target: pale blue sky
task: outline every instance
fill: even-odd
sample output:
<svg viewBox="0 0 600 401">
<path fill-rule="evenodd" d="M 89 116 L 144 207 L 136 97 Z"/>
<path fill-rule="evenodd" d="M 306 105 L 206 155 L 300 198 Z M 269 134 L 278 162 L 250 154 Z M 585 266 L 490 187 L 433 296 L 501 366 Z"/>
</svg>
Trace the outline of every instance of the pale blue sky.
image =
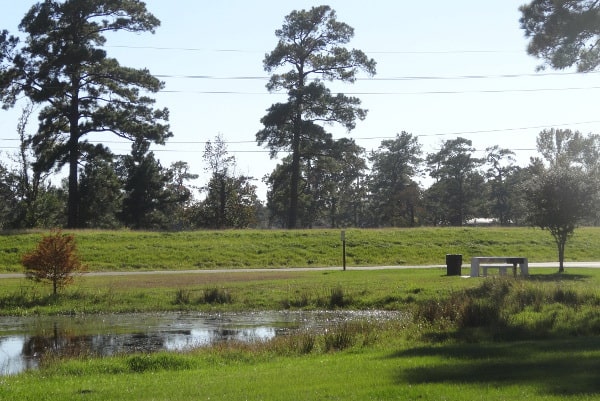
<svg viewBox="0 0 600 401">
<path fill-rule="evenodd" d="M 496 144 L 516 151 L 519 164 L 525 165 L 534 153 L 536 135 L 544 128 L 571 128 L 587 133 L 600 131 L 600 119 L 595 101 L 600 87 L 597 73 L 581 75 L 549 70 L 544 74 L 535 72 L 540 61 L 526 55 L 526 40 L 518 24 L 520 0 L 468 0 L 423 2 L 400 0 L 374 0 L 370 2 L 350 0 L 320 1 L 226 0 L 221 1 L 183 0 L 147 0 L 148 9 L 163 22 L 154 35 L 122 33 L 109 36 L 108 51 L 124 65 L 147 68 L 166 82 L 165 92 L 155 95 L 159 105 L 170 108 L 173 137 L 166 146 L 153 148 L 164 166 L 178 160 L 188 161 L 193 172 L 203 175 L 203 142 L 221 134 L 229 143 L 229 150 L 238 160 L 238 172 L 259 178 L 271 172 L 277 161 L 269 159 L 268 152 L 254 143 L 256 132 L 261 128 L 260 119 L 271 104 L 286 99 L 283 95 L 270 95 L 265 88 L 267 74 L 262 69 L 262 59 L 276 44 L 275 32 L 291 10 L 327 4 L 337 11 L 338 19 L 355 27 L 355 37 L 349 46 L 361 49 L 378 62 L 375 80 L 364 76 L 354 85 L 332 85 L 332 89 L 356 94 L 369 111 L 368 117 L 349 134 L 337 127 L 330 128 L 337 137 L 347 134 L 368 150 L 377 148 L 383 138 L 391 138 L 403 130 L 418 136 L 426 153 L 436 152 L 442 141 L 460 136 L 471 139 L 475 148 L 481 150 Z M 0 27 L 16 33 L 19 21 L 34 1 L 1 0 Z M 17 112 L 0 112 L 0 148 L 4 160 L 14 143 Z M 111 144 L 115 152 L 128 153 L 130 148 L 128 143 Z M 116 138 L 89 137 L 98 140 L 112 140 Z M 265 188 L 258 182 L 263 200 Z"/>
</svg>

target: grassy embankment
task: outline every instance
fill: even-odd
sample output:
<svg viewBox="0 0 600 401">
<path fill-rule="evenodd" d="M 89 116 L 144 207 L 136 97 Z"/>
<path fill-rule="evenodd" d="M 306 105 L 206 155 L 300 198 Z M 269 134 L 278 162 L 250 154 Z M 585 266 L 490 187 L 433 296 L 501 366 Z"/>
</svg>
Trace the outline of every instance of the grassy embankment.
<svg viewBox="0 0 600 401">
<path fill-rule="evenodd" d="M 333 399 L 395 399 L 502 400 L 509 399 L 564 400 L 600 399 L 600 384 L 596 378 L 600 369 L 600 269 L 568 269 L 566 273 L 558 276 L 553 269 L 534 269 L 529 279 L 467 279 L 445 276 L 445 269 L 413 269 L 388 271 L 280 272 L 93 277 L 82 277 L 59 298 L 47 297 L 44 291 L 19 279 L 1 280 L 0 288 L 3 313 L 71 313 L 119 310 L 228 310 L 305 308 L 381 308 L 405 310 L 413 317 L 407 321 L 381 323 L 360 323 L 336 327 L 325 333 L 303 333 L 257 344 L 230 344 L 184 353 L 120 356 L 100 360 L 83 354 L 60 362 L 49 356 L 42 370 L 0 379 L 0 400 L 109 400 L 267 399 L 278 400 Z M 418 251 L 401 253 L 407 264 L 418 264 L 405 255 L 437 254 L 420 263 L 443 264 L 444 253 L 483 254 L 523 254 L 535 261 L 554 260 L 552 242 L 534 230 L 465 230 L 379 230 L 369 232 L 381 253 L 394 254 L 389 248 L 401 248 L 418 237 L 427 244 Z M 571 244 L 570 260 L 596 260 L 598 230 L 582 229 Z M 337 234 L 335 232 L 284 233 L 299 250 L 308 247 L 300 239 Z M 181 268 L 189 264 L 164 261 L 161 265 Z M 282 240 L 271 248 L 295 249 Z M 168 234 L 140 234 L 155 240 Z M 243 237 L 245 233 L 228 232 L 221 235 Z M 395 244 L 383 241 L 388 235 L 395 239 Z M 85 254 L 85 239 L 79 245 Z M 426 231 L 435 238 L 424 238 Z"/>
<path fill-rule="evenodd" d="M 341 266 L 340 230 L 303 230 L 293 231 L 271 230 L 178 232 L 174 233 L 118 231 L 84 231 L 75 232 L 81 256 L 91 271 L 149 270 L 166 269 L 190 269 Z M 446 253 L 463 253 L 465 262 L 473 255 L 512 255 L 527 256 L 531 262 L 557 261 L 556 246 L 548 232 L 530 228 L 414 228 L 416 229 L 346 230 L 347 266 L 384 265 L 444 265 Z M 20 255 L 34 248 L 42 232 L 0 234 L 0 272 L 21 272 Z M 568 243 L 566 254 L 567 261 L 600 261 L 600 228 L 580 228 Z"/>
<path fill-rule="evenodd" d="M 440 268 L 432 276 L 424 272 L 411 272 L 416 281 L 405 281 L 399 272 L 319 272 L 276 272 L 230 273 L 223 276 L 212 273 L 130 276 L 80 277 L 57 298 L 52 297 L 48 288 L 20 279 L 5 279 L 0 282 L 0 314 L 57 314 L 177 310 L 232 310 L 293 308 L 316 309 L 329 307 L 395 309 L 434 296 L 448 295 L 454 289 L 473 285 L 472 281 L 453 281 L 452 285 L 443 277 L 446 269 Z M 81 256 L 90 271 L 125 271 L 170 270 L 249 267 L 339 266 L 341 261 L 341 240 L 337 230 L 263 231 L 207 231 L 171 233 L 116 231 L 80 231 L 75 233 Z M 528 228 L 422 228 L 417 229 L 349 230 L 347 234 L 347 266 L 369 265 L 444 265 L 446 252 L 464 254 L 464 272 L 468 272 L 468 258 L 473 255 L 527 255 L 532 262 L 556 260 L 554 244 L 548 233 Z M 0 271 L 10 272 L 21 271 L 19 256 L 34 247 L 42 233 L 20 233 L 0 236 Z M 600 228 L 579 229 L 568 245 L 567 260 L 600 261 Z"/>
</svg>

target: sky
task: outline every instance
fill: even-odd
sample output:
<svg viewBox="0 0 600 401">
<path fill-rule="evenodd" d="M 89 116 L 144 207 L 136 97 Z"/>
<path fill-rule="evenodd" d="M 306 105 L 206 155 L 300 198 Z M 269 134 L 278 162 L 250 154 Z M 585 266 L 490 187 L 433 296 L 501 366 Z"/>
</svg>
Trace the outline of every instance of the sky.
<svg viewBox="0 0 600 401">
<path fill-rule="evenodd" d="M 336 11 L 338 20 L 353 26 L 355 34 L 348 47 L 362 50 L 377 61 L 377 74 L 372 78 L 364 74 L 353 84 L 330 83 L 331 90 L 359 97 L 369 114 L 351 132 L 336 126 L 326 127 L 336 138 L 351 137 L 369 152 L 377 149 L 383 139 L 392 139 L 403 130 L 418 137 L 425 154 L 437 152 L 444 141 L 461 137 L 471 140 L 477 157 L 482 157 L 486 148 L 495 145 L 515 151 L 518 165 L 527 165 L 530 157 L 535 155 L 536 137 L 544 129 L 556 128 L 577 130 L 585 134 L 600 133 L 600 120 L 596 100 L 600 86 L 598 73 L 577 74 L 573 71 L 536 70 L 542 61 L 526 54 L 527 40 L 519 26 L 519 7 L 525 0 L 462 0 L 448 1 L 370 0 L 291 1 L 281 0 L 146 0 L 147 9 L 162 22 L 154 34 L 121 32 L 107 35 L 106 51 L 124 66 L 145 68 L 165 82 L 165 90 L 153 95 L 157 106 L 170 109 L 170 124 L 173 135 L 164 146 L 153 146 L 152 150 L 165 168 L 175 161 L 188 162 L 191 172 L 201 175 L 194 185 L 202 186 L 208 178 L 202 157 L 205 143 L 219 135 L 226 141 L 229 154 L 236 157 L 237 173 L 255 177 L 259 195 L 264 201 L 266 189 L 260 179 L 271 172 L 279 160 L 270 158 L 268 150 L 257 145 L 254 134 L 262 128 L 260 121 L 271 104 L 287 100 L 284 93 L 270 94 L 265 87 L 269 74 L 263 70 L 263 59 L 276 45 L 275 31 L 291 11 L 327 4 Z M 18 144 L 16 128 L 21 109 L 18 105 L 14 110 L 0 112 L 0 156 L 6 163 Z M 0 0 L 0 28 L 17 35 L 19 22 L 35 1 Z M 117 137 L 90 135 L 87 140 L 105 142 L 118 154 L 128 154 L 131 146 Z M 32 121 L 27 130 L 33 132 L 38 122 Z"/>
</svg>

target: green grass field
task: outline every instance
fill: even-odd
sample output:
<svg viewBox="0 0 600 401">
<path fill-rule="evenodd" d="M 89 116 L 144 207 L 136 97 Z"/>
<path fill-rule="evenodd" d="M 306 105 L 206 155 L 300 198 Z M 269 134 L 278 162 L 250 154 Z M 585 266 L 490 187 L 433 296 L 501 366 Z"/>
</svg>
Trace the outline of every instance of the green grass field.
<svg viewBox="0 0 600 401">
<path fill-rule="evenodd" d="M 123 355 L 102 359 L 83 354 L 59 360 L 48 354 L 41 369 L 0 379 L 0 400 L 475 400 L 600 400 L 600 269 L 569 268 L 565 271 L 562 275 L 549 268 L 531 268 L 528 279 L 507 277 L 467 278 L 446 275 L 445 268 L 362 271 L 262 271 L 248 272 L 152 274 L 129 276 L 82 276 L 56 298 L 50 295 L 51 289 L 17 278 L 0 280 L 0 313 L 7 315 L 64 314 L 178 310 L 223 311 L 299 309 L 381 309 L 406 311 L 410 320 L 341 324 L 324 333 L 301 333 L 252 344 L 227 343 L 188 352 Z M 242 254 L 227 250 L 234 243 L 247 252 L 251 244 L 280 262 L 287 253 L 298 262 L 276 263 L 267 266 L 303 266 L 311 248 L 319 249 L 311 266 L 339 266 L 339 231 L 319 230 L 294 232 L 241 231 L 178 233 L 76 232 L 82 254 L 93 270 L 109 270 L 112 262 L 117 270 L 188 269 L 207 248 L 222 268 Z M 349 252 L 370 264 L 444 264 L 444 253 L 481 254 L 522 254 L 534 261 L 555 261 L 553 243 L 547 233 L 531 229 L 469 229 L 348 230 Z M 568 245 L 567 260 L 597 261 L 599 229 L 581 229 Z M 40 233 L 1 236 L 0 252 L 8 271 L 19 271 L 14 255 L 33 246 Z M 141 263 L 133 264 L 137 252 Z"/>
<path fill-rule="evenodd" d="M 234 273 L 212 276 L 212 285 L 229 288 L 248 307 L 259 307 L 267 295 L 277 305 L 289 295 L 290 288 L 330 288 L 335 285 L 352 295 L 354 304 L 346 307 L 367 306 L 388 291 L 406 299 L 396 305 L 397 309 L 410 311 L 413 317 L 410 321 L 340 325 L 320 334 L 305 333 L 252 344 L 228 343 L 189 352 L 128 355 L 100 359 L 85 355 L 57 360 L 50 355 L 40 370 L 0 379 L 0 400 L 181 400 L 200 399 L 223 400 L 370 400 L 498 400 L 517 399 L 540 400 L 600 400 L 600 384 L 596 378 L 600 368 L 600 269 L 581 269 L 558 275 L 548 269 L 537 269 L 528 280 L 496 277 L 469 279 L 443 276 L 438 269 L 410 269 L 397 271 L 343 272 L 328 273 L 308 272 L 289 279 L 265 277 L 261 291 L 255 291 L 262 277 L 238 276 Z M 153 297 L 174 283 L 140 282 L 127 281 L 123 286 L 131 286 L 139 299 Z M 118 292 L 113 295 L 113 302 L 122 302 Z M 106 285 L 101 281 L 91 281 L 92 285 Z M 191 288 L 205 283 L 188 283 Z"/>
<path fill-rule="evenodd" d="M 43 374 L 35 373 L 5 379 L 0 387 L 0 399 L 29 401 L 108 400 L 159 400 L 163 401 L 204 400 L 408 400 L 485 400 L 496 401 L 509 400 L 580 401 L 600 399 L 597 373 L 600 368 L 600 340 L 596 337 L 536 342 L 527 341 L 489 344 L 394 345 L 385 350 L 374 348 L 364 350 L 292 357 L 268 356 L 243 356 L 222 350 L 218 356 L 210 353 L 158 355 L 148 357 L 147 370 L 135 371 L 137 359 L 114 358 L 106 360 L 70 361 Z"/>
<path fill-rule="evenodd" d="M 74 231 L 82 259 L 87 263 L 89 271 L 238 268 L 258 268 L 342 266 L 342 245 L 339 230 L 246 230 L 177 232 L 89 231 Z M 548 232 L 532 228 L 433 228 L 354 230 L 346 230 L 347 266 L 386 265 L 444 265 L 446 254 L 463 254 L 464 260 L 476 255 L 515 255 L 528 257 L 531 262 L 557 261 L 557 251 L 553 240 Z M 20 258 L 23 253 L 33 249 L 43 233 L 38 232 L 0 234 L 0 272 L 21 272 Z M 579 228 L 567 245 L 566 261 L 600 261 L 600 228 Z"/>
</svg>

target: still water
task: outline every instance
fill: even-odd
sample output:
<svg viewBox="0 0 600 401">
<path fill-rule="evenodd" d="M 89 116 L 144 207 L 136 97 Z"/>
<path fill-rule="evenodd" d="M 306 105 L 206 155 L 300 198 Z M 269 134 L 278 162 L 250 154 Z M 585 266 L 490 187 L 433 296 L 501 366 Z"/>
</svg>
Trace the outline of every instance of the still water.
<svg viewBox="0 0 600 401">
<path fill-rule="evenodd" d="M 213 314 L 200 313 L 118 314 L 82 316 L 24 317 L 0 317 L 0 375 L 7 375 L 37 368 L 43 354 L 50 352 L 56 355 L 89 355 L 106 356 L 128 353 L 184 350 L 225 341 L 263 341 L 298 330 L 319 330 L 340 322 L 356 320 L 386 320 L 400 318 L 400 314 L 396 312 L 370 311 L 318 312 L 272 312 L 256 312 Z"/>
</svg>

